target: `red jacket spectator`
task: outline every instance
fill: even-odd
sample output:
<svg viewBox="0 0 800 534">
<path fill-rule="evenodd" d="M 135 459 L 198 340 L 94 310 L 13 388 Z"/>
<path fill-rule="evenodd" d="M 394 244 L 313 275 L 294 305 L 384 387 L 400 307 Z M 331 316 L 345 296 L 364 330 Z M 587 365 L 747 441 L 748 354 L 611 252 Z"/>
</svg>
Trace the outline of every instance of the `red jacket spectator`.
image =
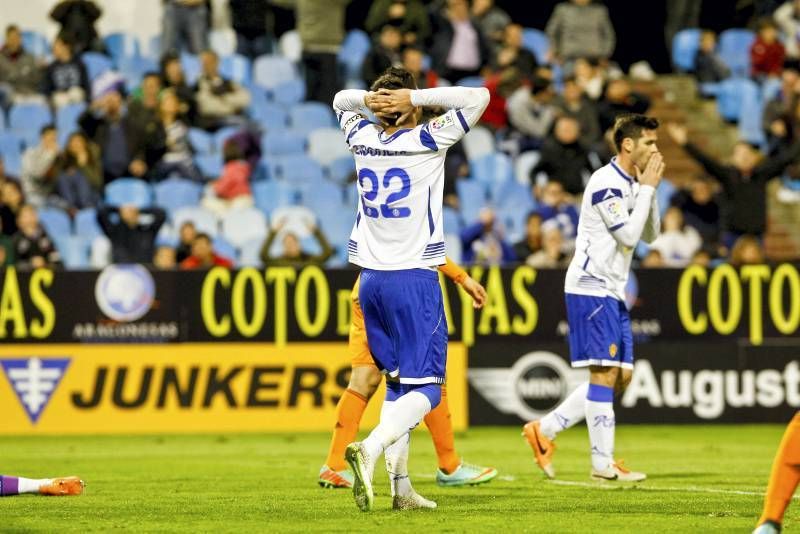
<svg viewBox="0 0 800 534">
<path fill-rule="evenodd" d="M 205 265 L 201 259 L 195 256 L 190 256 L 180 263 L 180 269 L 185 270 L 197 269 L 202 267 L 211 266 L 221 266 L 227 268 L 233 268 L 233 262 L 226 258 L 218 255 L 214 253 L 211 260 L 211 265 Z"/>
<path fill-rule="evenodd" d="M 188 270 L 202 268 L 209 268 L 217 266 L 228 268 L 233 268 L 233 262 L 226 258 L 218 255 L 214 252 L 212 242 L 210 236 L 204 233 L 200 233 L 195 236 L 191 246 L 191 255 L 181 262 L 179 266 L 181 270 Z"/>
<path fill-rule="evenodd" d="M 765 21 L 760 25 L 757 37 L 752 46 L 750 51 L 751 61 L 751 73 L 754 77 L 761 76 L 781 76 L 784 60 L 786 55 L 784 46 L 778 38 L 777 28 L 769 21 Z"/>
<path fill-rule="evenodd" d="M 227 162 L 224 166 L 220 179 L 213 183 L 214 192 L 219 198 L 226 199 L 231 199 L 245 195 L 251 195 L 251 189 L 249 183 L 249 179 L 251 172 L 250 165 L 245 161 L 240 159 Z"/>
</svg>

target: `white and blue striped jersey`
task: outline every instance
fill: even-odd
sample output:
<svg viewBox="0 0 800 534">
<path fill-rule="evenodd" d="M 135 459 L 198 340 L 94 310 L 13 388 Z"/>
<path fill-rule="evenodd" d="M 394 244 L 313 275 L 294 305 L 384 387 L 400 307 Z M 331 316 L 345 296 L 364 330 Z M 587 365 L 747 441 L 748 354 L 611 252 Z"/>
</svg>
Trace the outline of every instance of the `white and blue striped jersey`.
<svg viewBox="0 0 800 534">
<path fill-rule="evenodd" d="M 360 112 L 364 106 L 365 91 L 349 90 L 339 92 L 334 101 L 334 107 L 348 146 L 355 159 L 358 181 L 359 203 L 355 222 L 348 245 L 349 261 L 364 268 L 379 270 L 397 270 L 432 267 L 446 263 L 442 212 L 443 208 L 444 166 L 447 149 L 461 139 L 480 118 L 489 100 L 488 91 L 482 88 L 451 87 L 411 91 L 413 105 L 445 107 L 447 112 L 425 124 L 409 129 L 401 129 L 388 136 L 381 126 L 370 121 Z"/>
<path fill-rule="evenodd" d="M 628 280 L 633 252 L 640 239 L 651 243 L 660 231 L 660 220 L 654 187 L 641 186 L 635 178 L 626 174 L 616 162 L 615 158 L 607 165 L 597 170 L 591 177 L 584 192 L 579 219 L 575 253 L 568 269 L 565 282 L 565 293 L 614 298 L 625 302 L 625 290 Z"/>
</svg>

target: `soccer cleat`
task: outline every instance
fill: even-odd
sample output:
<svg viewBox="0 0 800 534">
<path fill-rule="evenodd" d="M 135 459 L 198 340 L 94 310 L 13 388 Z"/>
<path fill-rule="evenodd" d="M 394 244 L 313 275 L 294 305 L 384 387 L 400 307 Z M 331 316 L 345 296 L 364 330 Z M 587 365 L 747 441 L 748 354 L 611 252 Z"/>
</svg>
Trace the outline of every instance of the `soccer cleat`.
<svg viewBox="0 0 800 534">
<path fill-rule="evenodd" d="M 548 478 L 555 479 L 555 471 L 551 461 L 556 449 L 556 444 L 545 436 L 541 431 L 540 421 L 536 420 L 528 423 L 524 425 L 522 435 L 526 438 L 534 453 L 536 462 Z"/>
<path fill-rule="evenodd" d="M 51 483 L 43 485 L 39 488 L 39 493 L 42 495 L 57 496 L 69 496 L 82 494 L 85 484 L 82 480 L 74 476 L 58 478 L 51 479 Z"/>
<path fill-rule="evenodd" d="M 353 473 L 349 470 L 345 469 L 340 471 L 333 470 L 326 465 L 323 465 L 320 470 L 319 474 L 318 483 L 322 488 L 351 488 L 353 485 Z"/>
<path fill-rule="evenodd" d="M 453 473 L 449 474 L 444 473 L 441 469 L 437 470 L 436 477 L 436 481 L 439 486 L 449 487 L 459 486 L 476 485 L 486 483 L 490 481 L 497 476 L 497 469 L 490 467 L 483 467 L 465 463 L 462 462 L 459 466 Z"/>
<path fill-rule="evenodd" d="M 345 451 L 345 458 L 351 468 L 354 478 L 352 485 L 354 498 L 356 504 L 360 510 L 366 512 L 372 510 L 374 498 L 372 483 L 372 472 L 373 468 L 362 443 L 358 442 L 348 445 Z"/>
<path fill-rule="evenodd" d="M 620 460 L 612 464 L 604 470 L 599 471 L 594 469 L 591 472 L 591 477 L 596 480 L 618 481 L 627 482 L 639 482 L 646 479 L 646 475 L 643 473 L 631 471 L 624 467 L 624 461 Z"/>
<path fill-rule="evenodd" d="M 427 509 L 433 509 L 437 508 L 437 504 L 430 500 L 426 499 L 413 491 L 410 495 L 405 496 L 395 495 L 393 498 L 393 509 L 398 510 Z"/>
<path fill-rule="evenodd" d="M 756 527 L 752 534 L 781 534 L 781 525 L 775 522 L 771 521 L 766 521 Z"/>
</svg>

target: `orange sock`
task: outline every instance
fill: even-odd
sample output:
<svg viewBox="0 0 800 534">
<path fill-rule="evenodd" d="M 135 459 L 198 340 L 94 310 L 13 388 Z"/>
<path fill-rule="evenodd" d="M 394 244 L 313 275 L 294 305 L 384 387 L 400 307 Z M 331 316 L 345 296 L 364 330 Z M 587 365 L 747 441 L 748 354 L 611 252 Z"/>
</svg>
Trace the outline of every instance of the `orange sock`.
<svg viewBox="0 0 800 534">
<path fill-rule="evenodd" d="M 343 470 L 347 467 L 344 456 L 345 447 L 354 441 L 357 434 L 360 422 L 367 405 L 368 399 L 351 389 L 346 389 L 337 405 L 337 421 L 334 429 L 326 462 L 329 468 L 336 471 Z"/>
<path fill-rule="evenodd" d="M 439 468 L 446 473 L 449 474 L 456 470 L 460 464 L 461 460 L 455 449 L 452 424 L 446 392 L 446 387 L 442 385 L 441 398 L 441 403 L 427 415 L 424 420 L 430 431 L 434 444 L 438 458 Z"/>
<path fill-rule="evenodd" d="M 758 524 L 769 520 L 781 524 L 784 514 L 800 481 L 800 412 L 798 412 L 789 424 L 781 442 L 773 464 L 764 504 L 763 512 Z"/>
</svg>

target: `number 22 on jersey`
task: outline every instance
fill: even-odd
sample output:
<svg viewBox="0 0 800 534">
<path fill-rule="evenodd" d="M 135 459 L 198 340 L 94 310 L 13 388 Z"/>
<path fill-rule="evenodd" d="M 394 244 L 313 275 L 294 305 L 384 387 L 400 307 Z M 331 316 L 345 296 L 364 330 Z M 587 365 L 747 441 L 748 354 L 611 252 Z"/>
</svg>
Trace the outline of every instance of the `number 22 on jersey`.
<svg viewBox="0 0 800 534">
<path fill-rule="evenodd" d="M 362 204 L 365 216 L 372 218 L 405 218 L 410 216 L 411 212 L 409 207 L 391 206 L 395 203 L 409 196 L 411 188 L 410 178 L 404 169 L 396 168 L 389 168 L 384 175 L 382 182 L 373 170 L 363 167 L 358 174 L 359 183 L 362 189 Z M 384 203 L 378 208 L 367 206 L 367 202 L 375 202 L 378 196 L 380 187 L 389 191 Z M 370 184 L 367 192 L 367 184 Z"/>
</svg>

